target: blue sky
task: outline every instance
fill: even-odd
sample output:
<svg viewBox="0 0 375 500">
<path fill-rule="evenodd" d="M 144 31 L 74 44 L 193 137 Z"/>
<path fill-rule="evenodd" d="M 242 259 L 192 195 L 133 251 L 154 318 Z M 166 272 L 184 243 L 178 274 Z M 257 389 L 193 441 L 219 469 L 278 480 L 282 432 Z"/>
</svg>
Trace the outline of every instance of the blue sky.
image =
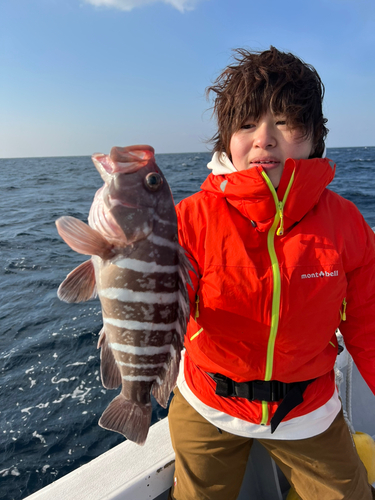
<svg viewBox="0 0 375 500">
<path fill-rule="evenodd" d="M 281 50 L 290 51 L 316 67 L 326 86 L 325 113 L 330 131 L 327 147 L 375 146 L 374 118 L 375 114 L 375 4 L 374 0 L 207 0 L 0 0 L 0 157 L 56 156 L 89 155 L 95 152 L 108 152 L 113 145 L 122 146 L 139 143 L 147 143 L 155 147 L 156 153 L 195 152 L 210 150 L 206 140 L 215 132 L 204 90 L 231 60 L 231 48 L 242 47 L 264 50 L 273 45 Z"/>
</svg>

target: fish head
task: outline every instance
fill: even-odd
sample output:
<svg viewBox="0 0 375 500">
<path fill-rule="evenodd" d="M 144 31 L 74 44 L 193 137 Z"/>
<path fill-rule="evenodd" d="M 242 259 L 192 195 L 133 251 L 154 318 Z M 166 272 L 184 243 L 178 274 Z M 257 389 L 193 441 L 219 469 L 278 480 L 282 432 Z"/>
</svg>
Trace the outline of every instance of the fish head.
<svg viewBox="0 0 375 500">
<path fill-rule="evenodd" d="M 91 157 L 105 184 L 96 194 L 89 218 L 89 223 L 102 232 L 111 241 L 121 242 L 127 245 L 147 237 L 152 231 L 156 219 L 161 218 L 174 222 L 176 218 L 173 200 L 169 186 L 163 174 L 155 161 L 153 147 L 145 145 L 139 145 L 122 148 L 113 147 L 109 155 L 95 154 Z"/>
</svg>

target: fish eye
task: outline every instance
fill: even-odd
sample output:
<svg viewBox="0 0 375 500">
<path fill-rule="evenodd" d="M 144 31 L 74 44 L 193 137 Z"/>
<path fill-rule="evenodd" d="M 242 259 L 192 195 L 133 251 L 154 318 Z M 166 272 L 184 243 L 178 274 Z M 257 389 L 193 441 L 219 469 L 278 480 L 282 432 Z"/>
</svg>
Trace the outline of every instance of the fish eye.
<svg viewBox="0 0 375 500">
<path fill-rule="evenodd" d="M 148 190 L 152 191 L 156 191 L 162 187 L 163 181 L 161 175 L 155 172 L 150 172 L 145 178 L 145 185 Z"/>
</svg>

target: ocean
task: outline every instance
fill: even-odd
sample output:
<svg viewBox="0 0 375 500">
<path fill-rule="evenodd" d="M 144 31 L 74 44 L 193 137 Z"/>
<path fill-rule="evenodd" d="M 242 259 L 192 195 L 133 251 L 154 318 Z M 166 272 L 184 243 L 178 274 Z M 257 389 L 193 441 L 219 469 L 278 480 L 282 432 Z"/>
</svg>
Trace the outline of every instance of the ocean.
<svg viewBox="0 0 375 500">
<path fill-rule="evenodd" d="M 58 286 L 68 273 L 86 259 L 69 248 L 57 234 L 54 221 L 65 214 L 86 221 L 94 194 L 103 183 L 89 157 L 0 159 L 1 178 L 0 189 L 0 250 L 1 254 L 0 319 L 0 500 L 20 500 L 93 459 L 124 440 L 121 435 L 100 428 L 97 423 L 100 416 L 109 403 L 119 391 L 105 390 L 100 383 L 99 352 L 96 347 L 102 323 L 99 301 L 95 300 L 80 304 L 67 304 L 60 301 L 56 294 Z M 370 226 L 375 227 L 375 147 L 327 149 L 327 156 L 337 163 L 336 177 L 329 188 L 355 203 Z M 210 158 L 209 153 L 155 155 L 157 162 L 168 180 L 176 203 L 198 190 L 208 173 L 206 165 Z M 165 417 L 168 412 L 153 402 L 153 423 Z"/>
</svg>

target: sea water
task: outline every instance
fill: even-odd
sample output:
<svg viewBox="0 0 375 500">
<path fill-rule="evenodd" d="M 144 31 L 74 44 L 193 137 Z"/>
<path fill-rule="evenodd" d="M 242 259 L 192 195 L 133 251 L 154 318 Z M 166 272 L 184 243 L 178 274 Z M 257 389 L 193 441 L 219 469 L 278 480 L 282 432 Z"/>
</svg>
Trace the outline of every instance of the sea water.
<svg viewBox="0 0 375 500">
<path fill-rule="evenodd" d="M 86 259 L 69 248 L 56 233 L 55 220 L 66 214 L 86 221 L 93 197 L 102 182 L 89 157 L 51 158 L 0 159 L 1 178 L 0 189 L 0 327 L 0 498 L 6 500 L 19 500 L 86 463 L 124 440 L 121 435 L 100 428 L 97 423 L 103 411 L 118 392 L 104 389 L 100 380 L 99 352 L 96 347 L 102 323 L 99 301 L 95 300 L 80 304 L 65 304 L 56 297 L 57 288 L 68 273 Z M 329 187 L 356 204 L 371 227 L 375 226 L 375 147 L 328 149 L 327 156 L 337 163 L 336 177 Z M 206 166 L 211 157 L 208 153 L 156 155 L 156 159 L 170 184 L 176 203 L 198 190 L 209 172 Z M 153 423 L 164 418 L 168 412 L 153 402 Z"/>
</svg>

